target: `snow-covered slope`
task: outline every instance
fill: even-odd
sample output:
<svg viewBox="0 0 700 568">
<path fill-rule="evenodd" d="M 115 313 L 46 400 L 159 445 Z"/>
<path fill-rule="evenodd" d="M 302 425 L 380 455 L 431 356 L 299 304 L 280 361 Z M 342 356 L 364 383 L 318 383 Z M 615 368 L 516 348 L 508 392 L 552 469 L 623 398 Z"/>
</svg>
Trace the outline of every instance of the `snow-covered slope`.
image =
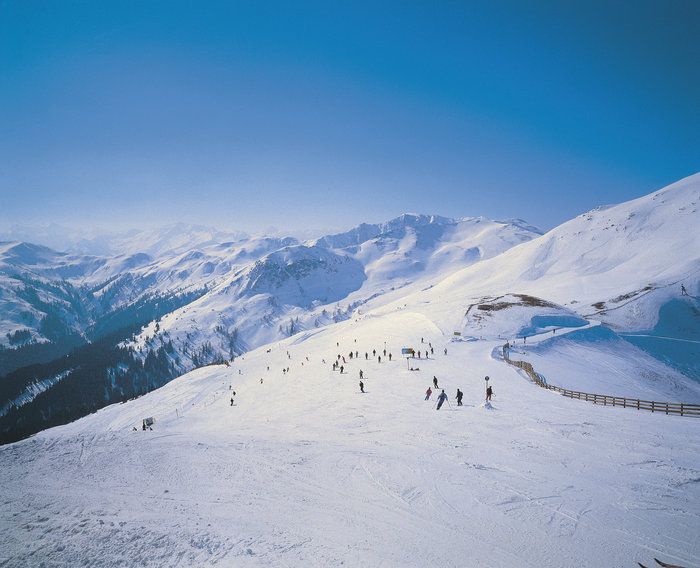
<svg viewBox="0 0 700 568">
<path fill-rule="evenodd" d="M 4 530 L 0 553 L 4 566 L 76 565 L 107 566 L 387 566 L 584 567 L 650 565 L 655 557 L 683 566 L 698 565 L 697 529 L 700 524 L 700 420 L 595 405 L 566 398 L 540 388 L 492 355 L 502 343 L 499 321 L 481 319 L 483 340 L 453 341 L 445 329 L 445 305 L 418 291 L 406 295 L 403 308 L 308 331 L 248 353 L 230 365 L 200 368 L 137 400 L 109 407 L 76 422 L 0 448 L 0 483 L 4 489 L 0 517 Z M 608 376 L 636 376 L 649 365 L 629 343 L 592 355 L 599 369 L 609 365 L 608 375 L 592 375 L 574 364 L 567 347 L 576 328 L 561 328 L 548 341 L 549 379 L 598 392 L 610 388 Z M 686 380 L 680 391 L 666 384 L 619 382 L 628 394 L 691 397 L 700 402 L 699 388 Z M 434 403 L 439 388 L 427 402 L 423 395 L 435 376 L 450 398 L 439 412 Z M 402 359 L 402 346 L 424 351 L 421 359 Z M 491 405 L 483 402 L 487 374 L 495 394 Z M 338 356 L 345 358 L 343 375 L 330 367 Z M 532 353 L 520 346 L 510 356 L 530 358 Z M 141 430 L 143 418 L 156 418 L 152 430 Z M 458 387 L 464 394 L 464 406 L 458 408 L 454 397 Z M 362 369 L 365 395 L 357 388 Z M 461 300 L 446 307 L 459 311 Z"/>
<path fill-rule="evenodd" d="M 658 321 L 659 307 L 671 300 L 683 296 L 683 288 L 690 297 L 700 294 L 700 232 L 696 229 L 700 224 L 700 174 L 695 174 L 650 195 L 619 205 L 599 208 L 567 222 L 538 238 L 513 248 L 492 261 L 468 268 L 443 282 L 441 288 L 459 290 L 464 286 L 491 295 L 518 290 L 570 306 L 579 313 L 602 318 L 608 325 L 628 331 L 650 329 Z"/>
</svg>

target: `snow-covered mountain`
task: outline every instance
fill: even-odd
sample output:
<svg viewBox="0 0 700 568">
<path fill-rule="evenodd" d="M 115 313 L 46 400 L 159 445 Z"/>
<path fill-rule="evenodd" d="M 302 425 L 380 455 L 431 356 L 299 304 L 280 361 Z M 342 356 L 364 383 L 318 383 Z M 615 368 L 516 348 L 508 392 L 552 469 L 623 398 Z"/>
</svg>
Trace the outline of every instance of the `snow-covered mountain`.
<svg viewBox="0 0 700 568">
<path fill-rule="evenodd" d="M 543 235 L 521 220 L 493 221 L 482 218 L 454 219 L 408 214 L 382 224 L 368 225 L 303 243 L 291 238 L 238 236 L 238 240 L 216 242 L 217 231 L 180 226 L 194 245 L 188 249 L 175 228 L 142 235 L 146 252 L 139 252 L 126 236 L 120 239 L 122 254 L 107 256 L 64 253 L 28 243 L 4 243 L 0 249 L 0 340 L 6 347 L 0 354 L 3 372 L 17 372 L 2 390 L 6 410 L 22 399 L 28 412 L 27 394 L 39 383 L 51 385 L 38 399 L 48 401 L 60 375 L 64 384 L 90 382 L 83 369 L 66 375 L 68 364 L 30 376 L 20 368 L 30 363 L 49 363 L 81 345 L 89 346 L 108 334 L 118 351 L 111 355 L 122 367 L 105 367 L 100 380 L 106 381 L 103 403 L 136 395 L 203 364 L 226 360 L 283 338 L 345 320 L 378 317 L 405 307 L 408 295 L 419 293 L 430 308 L 434 324 L 445 334 L 458 331 L 466 336 L 484 337 L 485 329 L 498 329 L 498 335 L 516 337 L 592 319 L 602 321 L 618 340 L 626 339 L 687 376 L 700 379 L 698 284 L 700 260 L 697 226 L 700 175 L 693 176 L 643 198 L 614 206 L 602 207 L 580 216 Z M 137 379 L 124 371 L 126 356 L 143 369 Z M 93 348 L 81 355 L 93 359 Z M 444 318 L 434 316 L 442 308 Z"/>
<path fill-rule="evenodd" d="M 344 234 L 326 237 L 304 245 L 292 238 L 242 237 L 235 241 L 214 241 L 217 231 L 188 227 L 169 227 L 161 234 L 150 232 L 113 238 L 111 247 L 125 252 L 111 256 L 64 253 L 29 243 L 5 243 L 0 246 L 0 334 L 0 344 L 9 345 L 8 335 L 23 330 L 31 332 L 31 340 L 39 342 L 51 339 L 42 333 L 41 322 L 48 314 L 45 306 L 53 306 L 68 333 L 84 334 L 106 314 L 123 308 L 148 297 L 171 297 L 185 291 L 212 289 L 225 294 L 227 304 L 238 297 L 247 298 L 264 293 L 277 305 L 297 307 L 334 304 L 359 289 L 363 280 L 371 280 L 360 295 L 371 295 L 394 286 L 397 279 L 401 279 L 400 286 L 429 272 L 438 273 L 464 266 L 502 252 L 514 244 L 534 237 L 538 231 L 521 223 L 487 221 L 483 219 L 450 220 L 432 217 L 406 215 L 383 225 L 363 226 Z M 68 295 L 75 306 L 66 306 Z M 40 293 L 40 301 L 34 298 L 33 292 Z M 131 239 L 143 244 L 140 250 Z M 274 317 L 284 316 L 282 309 Z"/>
<path fill-rule="evenodd" d="M 295 335 L 250 351 L 230 363 L 199 368 L 144 396 L 105 408 L 77 421 L 0 448 L 1 520 L 5 529 L 0 554 L 6 566 L 74 565 L 109 566 L 404 566 L 583 567 L 652 565 L 654 557 L 682 566 L 698 565 L 697 530 L 700 520 L 700 420 L 577 401 L 540 388 L 498 356 L 503 342 L 512 341 L 511 358 L 534 361 L 549 382 L 588 392 L 700 402 L 700 386 L 564 306 L 517 292 L 472 302 L 468 286 L 446 298 L 440 286 L 403 288 L 401 302 L 367 309 L 355 317 Z M 400 352 L 407 346 L 422 351 L 421 358 L 405 359 Z M 443 388 L 450 398 L 438 412 L 434 400 Z M 485 376 L 495 392 L 491 402 L 484 403 Z M 460 317 L 462 336 L 453 335 L 453 317 Z M 435 380 L 440 384 L 427 401 L 424 392 Z M 342 374 L 331 365 L 344 356 Z M 464 393 L 463 406 L 457 406 L 456 389 Z M 527 346 L 517 335 L 527 330 Z M 361 370 L 364 392 L 357 388 Z M 144 430 L 145 418 L 156 420 Z"/>
<path fill-rule="evenodd" d="M 599 317 L 613 328 L 628 331 L 648 330 L 659 321 L 659 307 L 670 301 L 698 295 L 700 267 L 700 234 L 697 230 L 700 206 L 700 174 L 696 174 L 647 196 L 619 205 L 598 208 L 561 225 L 539 238 L 508 251 L 496 260 L 466 269 L 441 283 L 442 289 L 467 285 L 486 294 L 502 293 L 517 288 L 530 294 L 542 296 L 572 307 L 582 315 Z"/>
<path fill-rule="evenodd" d="M 242 352 L 303 330 L 312 329 L 349 318 L 369 302 L 382 303 L 412 287 L 425 287 L 456 270 L 497 255 L 513 246 L 538 236 L 540 232 L 520 221 L 490 221 L 482 218 L 455 220 L 431 216 L 406 215 L 381 225 L 363 225 L 346 233 L 328 236 L 305 244 L 296 243 L 270 253 L 236 271 L 210 288 L 200 299 L 162 318 L 159 324 L 160 333 L 173 340 L 176 346 L 210 344 L 224 359 L 232 348 L 230 337 L 234 333 L 238 342 L 234 351 Z M 142 348 L 146 338 L 153 339 L 156 326 L 149 326 L 133 343 Z M 210 330 L 219 330 L 219 337 Z"/>
<path fill-rule="evenodd" d="M 514 292 L 519 292 L 560 304 L 586 318 L 600 320 L 608 327 L 696 380 L 700 380 L 700 307 L 700 233 L 697 228 L 700 217 L 700 174 L 696 174 L 649 195 L 623 204 L 599 208 L 567 222 L 538 238 L 512 248 L 498 257 L 464 269 L 447 278 L 431 292 L 446 301 L 461 294 L 464 289 L 470 290 L 473 302 Z M 469 323 L 469 316 L 454 317 L 452 325 L 457 329 Z"/>
<path fill-rule="evenodd" d="M 215 241 L 218 232 L 197 227 L 168 227 L 162 232 L 109 236 L 110 248 L 121 252 L 115 255 L 88 255 L 60 252 L 36 244 L 4 243 L 0 249 L 0 347 L 0 374 L 15 373 L 0 388 L 0 397 L 7 412 L 0 410 L 5 432 L 17 413 L 35 412 L 36 419 L 53 414 L 43 406 L 68 384 L 104 384 L 105 395 L 97 402 L 87 399 L 81 403 L 82 410 L 139 394 L 199 365 L 231 358 L 263 344 L 348 318 L 367 301 L 385 297 L 402 288 L 414 286 L 492 256 L 540 234 L 520 221 L 496 222 L 483 219 L 450 219 L 406 214 L 383 225 L 364 225 L 349 232 L 303 243 L 291 238 L 237 236 L 237 240 Z M 21 371 L 30 364 L 55 362 L 80 345 L 86 347 L 72 368 L 63 358 L 61 368 L 45 367 L 40 373 Z M 79 358 L 119 360 L 119 369 L 108 366 L 89 377 Z M 126 356 L 144 368 L 135 376 L 123 372 Z M 120 346 L 108 355 L 101 339 L 107 335 Z M 52 386 L 34 399 L 29 396 L 39 383 Z M 136 238 L 143 242 L 143 249 L 135 248 Z"/>
<path fill-rule="evenodd" d="M 82 330 L 112 304 L 144 321 L 122 337 L 102 337 L 45 366 L 46 374 L 22 384 L 20 370 L 3 378 L 3 387 L 14 389 L 14 405 L 0 407 L 1 418 L 28 421 L 33 413 L 59 413 L 60 406 L 42 406 L 48 399 L 77 400 L 90 412 L 108 402 L 109 392 L 147 394 L 0 449 L 0 483 L 7 493 L 0 510 L 6 537 L 0 542 L 0 558 L 7 567 L 47 564 L 229 566 L 585 566 L 652 565 L 654 557 L 682 566 L 698 565 L 697 528 L 700 524 L 700 419 L 598 405 L 564 397 L 534 385 L 525 373 L 502 362 L 501 349 L 507 341 L 511 359 L 529 361 L 548 383 L 584 392 L 672 402 L 700 403 L 698 366 L 700 237 L 697 233 L 700 173 L 641 199 L 591 211 L 541 236 L 520 221 L 452 220 L 413 215 L 308 242 L 260 238 L 205 245 L 159 257 L 137 257 L 126 271 L 115 268 L 132 257 L 73 256 L 17 243 L 3 245 L 3 299 L 37 309 L 58 304 L 68 314 L 72 293 L 93 310 L 70 324 Z M 224 363 L 197 369 L 161 386 L 173 374 L 220 359 Z M 443 387 L 450 398 L 438 413 L 432 401 Z M 27 328 L 17 343 L 41 336 L 42 328 Z M 31 273 L 41 304 L 27 301 Z M 495 399 L 484 403 L 485 377 L 490 377 Z M 409 346 L 422 356 L 405 360 L 400 351 Z M 428 401 L 423 393 L 434 380 L 440 384 Z M 455 389 L 464 393 L 464 406 L 456 407 Z M 153 430 L 141 428 L 146 417 L 154 417 Z M 361 372 L 365 394 L 356 387 Z"/>
</svg>

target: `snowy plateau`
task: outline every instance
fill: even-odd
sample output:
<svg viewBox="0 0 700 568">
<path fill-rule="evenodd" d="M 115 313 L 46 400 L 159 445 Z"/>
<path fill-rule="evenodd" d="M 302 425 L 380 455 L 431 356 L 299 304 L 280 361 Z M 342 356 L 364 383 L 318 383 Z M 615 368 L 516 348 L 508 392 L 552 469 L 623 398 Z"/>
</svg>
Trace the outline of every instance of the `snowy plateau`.
<svg viewBox="0 0 700 568">
<path fill-rule="evenodd" d="M 6 443 L 0 447 L 0 567 L 46 566 L 399 567 L 613 567 L 658 566 L 654 559 L 689 568 L 700 566 L 700 418 L 595 404 L 539 387 L 526 373 L 502 360 L 506 341 L 510 360 L 529 361 L 546 383 L 575 391 L 669 403 L 700 404 L 700 173 L 632 202 L 597 208 L 543 234 L 520 220 L 457 219 L 412 215 L 309 241 L 178 226 L 159 231 L 76 238 L 53 228 L 44 235 L 17 227 L 0 242 L 0 425 Z M 443 389 L 449 398 L 438 411 L 435 402 Z M 485 401 L 487 383 L 494 395 Z"/>
</svg>

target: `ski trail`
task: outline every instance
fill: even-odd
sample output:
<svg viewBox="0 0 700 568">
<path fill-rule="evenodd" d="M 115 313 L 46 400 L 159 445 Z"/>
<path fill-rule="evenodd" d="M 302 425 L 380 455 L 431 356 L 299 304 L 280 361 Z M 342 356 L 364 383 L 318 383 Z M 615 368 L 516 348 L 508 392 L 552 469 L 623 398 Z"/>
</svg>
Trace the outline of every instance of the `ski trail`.
<svg viewBox="0 0 700 568">
<path fill-rule="evenodd" d="M 410 505 L 410 503 L 400 495 L 390 489 L 385 485 L 378 480 L 370 471 L 364 461 L 360 462 L 360 466 L 364 471 L 372 482 L 378 487 L 387 495 L 403 505 Z"/>
</svg>

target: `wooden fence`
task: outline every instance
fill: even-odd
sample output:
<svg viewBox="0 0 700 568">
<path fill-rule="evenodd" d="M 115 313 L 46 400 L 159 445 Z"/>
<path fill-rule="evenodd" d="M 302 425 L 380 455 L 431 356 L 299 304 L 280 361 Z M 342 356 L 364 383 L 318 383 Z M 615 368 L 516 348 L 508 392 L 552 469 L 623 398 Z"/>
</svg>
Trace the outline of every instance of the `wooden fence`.
<svg viewBox="0 0 700 568">
<path fill-rule="evenodd" d="M 542 388 L 556 391 L 563 395 L 568 397 L 592 402 L 596 404 L 634 408 L 638 410 L 647 410 L 683 416 L 700 416 L 700 404 L 671 403 L 650 401 L 605 395 L 587 393 L 566 389 L 549 384 L 540 377 L 529 362 L 523 361 L 512 361 L 508 356 L 507 349 L 503 347 L 503 360 L 509 364 L 524 370 L 533 381 Z"/>
</svg>

